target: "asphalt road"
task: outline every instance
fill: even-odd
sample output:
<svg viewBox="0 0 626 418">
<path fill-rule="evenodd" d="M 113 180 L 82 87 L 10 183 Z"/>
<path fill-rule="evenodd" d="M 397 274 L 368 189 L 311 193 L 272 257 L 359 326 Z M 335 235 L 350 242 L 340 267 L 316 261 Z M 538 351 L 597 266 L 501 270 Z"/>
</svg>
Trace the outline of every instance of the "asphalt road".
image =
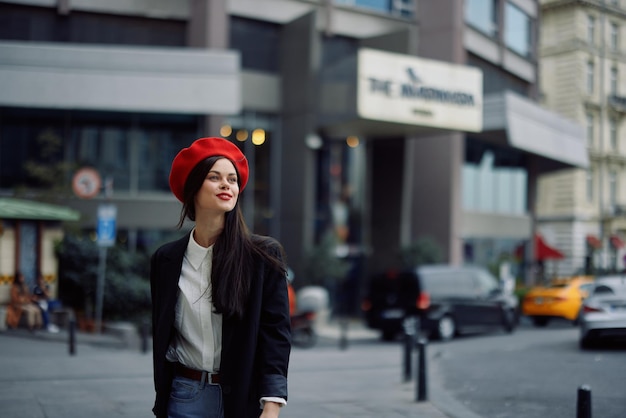
<svg viewBox="0 0 626 418">
<path fill-rule="evenodd" d="M 546 328 L 535 328 L 528 324 L 522 325 L 512 336 L 501 333 L 463 337 L 446 344 L 433 342 L 429 347 L 446 393 L 479 416 L 492 418 L 531 417 L 572 418 L 576 416 L 579 386 L 588 385 L 591 390 L 592 416 L 599 418 L 623 418 L 626 414 L 626 391 L 624 387 L 626 372 L 626 347 L 622 344 L 613 344 L 589 351 L 581 351 L 578 346 L 579 330 L 568 322 L 551 322 Z"/>
<path fill-rule="evenodd" d="M 121 348 L 118 341 L 105 338 L 96 339 L 79 334 L 74 356 L 70 354 L 67 338 L 61 334 L 51 335 L 41 332 L 31 334 L 24 330 L 17 332 L 8 330 L 0 336 L 0 418 L 85 418 L 150 417 L 154 395 L 152 381 L 151 352 L 142 353 L 137 349 Z M 319 346 L 309 349 L 293 349 L 290 367 L 289 386 L 290 394 L 289 403 L 281 414 L 281 418 L 335 418 L 372 417 L 406 418 L 418 416 L 422 418 L 448 418 L 428 401 L 415 403 L 413 384 L 401 380 L 401 351 L 397 344 L 381 344 L 375 336 L 369 334 L 364 338 L 353 337 L 347 350 L 339 350 L 336 338 L 321 337 Z"/>
<path fill-rule="evenodd" d="M 447 343 L 431 342 L 427 345 L 427 401 L 416 402 L 415 378 L 408 382 L 403 379 L 403 350 L 401 342 L 383 342 L 373 333 L 357 328 L 350 332 L 347 350 L 340 348 L 337 329 L 322 336 L 318 345 L 310 349 L 293 348 L 290 369 L 290 400 L 280 418 L 349 418 L 358 417 L 387 418 L 414 417 L 427 418 L 576 417 L 577 388 L 586 383 L 591 388 L 593 416 L 597 418 L 621 418 L 626 416 L 626 400 L 623 382 L 626 375 L 625 346 L 610 346 L 590 351 L 580 351 L 578 347 L 578 330 L 567 323 L 554 323 L 540 330 L 525 323 L 513 335 L 500 332 L 459 338 Z M 0 418 L 82 418 L 149 417 L 153 399 L 151 353 L 142 353 L 137 349 L 121 348 L 119 343 L 107 338 L 97 339 L 80 337 L 76 355 L 69 355 L 66 340 L 52 340 L 25 332 L 18 336 L 9 331 L 0 334 Z M 413 354 L 413 374 L 416 367 Z"/>
</svg>

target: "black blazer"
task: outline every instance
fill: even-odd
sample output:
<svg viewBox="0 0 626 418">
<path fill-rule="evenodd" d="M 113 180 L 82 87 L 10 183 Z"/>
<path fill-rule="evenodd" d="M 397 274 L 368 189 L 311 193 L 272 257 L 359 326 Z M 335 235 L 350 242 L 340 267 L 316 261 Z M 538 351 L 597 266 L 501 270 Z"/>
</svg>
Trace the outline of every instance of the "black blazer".
<svg viewBox="0 0 626 418">
<path fill-rule="evenodd" d="M 225 418 L 258 418 L 261 412 L 258 400 L 264 396 L 275 396 L 287 399 L 287 373 L 290 351 L 290 324 L 287 282 L 283 275 L 269 268 L 263 260 L 257 260 L 255 273 L 251 280 L 250 294 L 246 310 L 242 318 L 224 317 L 222 327 L 222 347 L 220 372 Z M 173 364 L 166 360 L 166 353 L 174 331 L 174 321 L 178 292 L 178 284 L 184 255 L 189 239 L 189 234 L 182 238 L 161 247 L 152 255 L 150 276 L 152 303 L 153 362 L 156 397 L 153 413 L 158 417 L 167 417 L 167 409 L 174 372 Z M 278 252 L 280 244 L 275 243 Z"/>
</svg>

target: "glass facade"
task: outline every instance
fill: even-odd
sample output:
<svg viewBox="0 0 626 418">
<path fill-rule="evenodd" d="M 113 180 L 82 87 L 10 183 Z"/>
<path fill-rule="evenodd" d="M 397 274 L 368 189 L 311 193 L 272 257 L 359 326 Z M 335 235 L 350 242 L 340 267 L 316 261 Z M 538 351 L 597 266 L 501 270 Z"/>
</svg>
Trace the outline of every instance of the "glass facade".
<svg viewBox="0 0 626 418">
<path fill-rule="evenodd" d="M 339 5 L 346 5 L 366 9 L 388 13 L 397 16 L 406 17 L 410 17 L 414 15 L 414 0 L 335 0 L 335 3 Z"/>
<path fill-rule="evenodd" d="M 462 203 L 464 211 L 488 214 L 497 214 L 507 216 L 524 216 L 528 214 L 527 199 L 527 192 L 528 174 L 525 167 L 527 163 L 523 154 L 515 149 L 495 147 L 469 137 L 466 141 L 466 154 L 465 161 L 462 171 Z M 464 262 L 481 265 L 489 268 L 496 277 L 500 277 L 500 268 L 502 263 L 506 263 L 513 277 L 519 277 L 521 265 L 515 261 L 516 250 L 522 242 L 519 238 L 496 237 L 464 237 Z"/>
<path fill-rule="evenodd" d="M 229 139 L 237 145 L 247 157 L 250 168 L 250 179 L 245 191 L 241 196 L 242 210 L 251 230 L 261 235 L 273 235 L 273 223 L 277 221 L 276 205 L 274 200 L 277 196 L 270 191 L 275 190 L 271 185 L 276 175 L 277 163 L 277 155 L 280 151 L 279 137 L 277 133 L 278 119 L 275 115 L 250 111 L 246 111 L 240 115 L 227 117 L 219 135 Z"/>
<path fill-rule="evenodd" d="M 273 73 L 279 72 L 279 49 L 280 25 L 271 23 L 231 16 L 230 20 L 230 41 L 229 48 L 234 49 L 239 51 L 241 55 L 241 62 L 242 68 Z"/>
<path fill-rule="evenodd" d="M 506 46 L 513 51 L 525 57 L 529 57 L 531 55 L 532 47 L 531 29 L 532 27 L 531 18 L 519 8 L 511 3 L 507 3 L 505 8 L 504 39 Z"/>
<path fill-rule="evenodd" d="M 469 53 L 467 63 L 470 66 L 479 68 L 483 73 L 483 94 L 487 95 L 496 93 L 500 93 L 504 91 L 512 91 L 523 96 L 528 97 L 530 93 L 529 88 L 529 84 L 525 81 L 509 73 L 503 72 L 499 67 L 476 56 Z"/>
<path fill-rule="evenodd" d="M 128 45 L 159 46 L 172 46 L 181 47 L 185 46 L 186 36 L 186 22 L 177 20 L 89 13 L 74 10 L 68 15 L 60 16 L 55 8 L 47 8 L 0 3 L 0 39 L 46 42 Z"/>
<path fill-rule="evenodd" d="M 498 152 L 515 153 L 510 150 L 505 151 L 491 150 L 484 150 L 481 160 L 472 162 L 466 160 L 462 172 L 463 206 L 465 210 L 478 212 L 508 214 L 513 215 L 523 215 L 527 213 L 527 174 L 524 168 L 508 165 L 503 161 L 499 161 Z"/>
<path fill-rule="evenodd" d="M 497 18 L 497 0 L 465 0 L 465 20 L 469 25 L 491 37 L 496 37 L 498 25 Z"/>
<path fill-rule="evenodd" d="M 50 179 L 59 183 L 69 184 L 69 177 L 78 167 L 89 166 L 96 168 L 104 179 L 109 179 L 113 181 L 115 191 L 132 195 L 157 191 L 169 192 L 168 176 L 171 162 L 178 151 L 195 139 L 199 128 L 198 116 L 136 114 L 126 113 L 59 110 L 0 108 L 0 188 L 9 191 L 18 187 L 31 187 L 52 186 L 37 171 L 39 165 L 58 167 L 67 177 Z M 33 162 L 30 169 L 26 161 Z"/>
</svg>

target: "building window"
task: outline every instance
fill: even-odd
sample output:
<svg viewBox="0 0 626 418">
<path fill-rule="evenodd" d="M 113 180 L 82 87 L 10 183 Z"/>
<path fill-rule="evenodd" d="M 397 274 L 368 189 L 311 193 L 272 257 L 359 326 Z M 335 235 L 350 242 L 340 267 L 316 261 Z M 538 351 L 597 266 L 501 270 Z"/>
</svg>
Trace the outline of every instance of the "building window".
<svg viewBox="0 0 626 418">
<path fill-rule="evenodd" d="M 594 191 L 593 188 L 593 169 L 589 168 L 586 173 L 586 193 L 587 201 L 591 203 L 593 200 Z"/>
<path fill-rule="evenodd" d="M 609 173 L 609 203 L 611 208 L 615 207 L 617 203 L 617 174 L 614 170 Z"/>
<path fill-rule="evenodd" d="M 610 78 L 610 91 L 612 95 L 618 95 L 618 69 L 614 67 L 611 69 Z"/>
<path fill-rule="evenodd" d="M 510 3 L 507 3 L 505 13 L 505 18 L 504 39 L 507 47 L 523 56 L 527 57 L 530 56 L 531 50 L 531 18 L 519 8 Z"/>
<path fill-rule="evenodd" d="M 514 151 L 497 148 L 487 149 L 477 140 L 469 139 L 466 151 L 466 156 L 462 172 L 463 207 L 467 210 L 479 212 L 514 214 L 524 214 L 527 210 L 527 196 L 526 191 L 527 173 L 521 162 L 521 155 Z"/>
<path fill-rule="evenodd" d="M 412 17 L 414 13 L 414 0 L 335 0 L 335 4 L 352 6 L 389 13 L 393 15 L 405 17 Z"/>
<path fill-rule="evenodd" d="M 29 187 L 45 189 L 58 182 L 68 184 L 69 180 L 57 173 L 54 178 L 35 177 L 23 168 L 24 162 L 32 160 L 60 170 L 64 167 L 92 166 L 99 171 L 103 179 L 112 179 L 116 192 L 133 194 L 157 191 L 169 192 L 168 174 L 171 162 L 178 151 L 189 144 L 198 133 L 199 121 L 197 116 L 170 114 L 135 114 L 114 112 L 3 108 L 0 112 L 0 138 L 12 137 L 12 141 L 0 141 L 0 189 L 11 189 L 21 185 Z M 49 156 L 50 150 L 44 152 L 45 148 L 56 149 L 55 153 Z"/>
<path fill-rule="evenodd" d="M 587 93 L 589 94 L 593 94 L 594 90 L 595 78 L 595 72 L 594 63 L 590 60 L 587 64 Z"/>
<path fill-rule="evenodd" d="M 31 41 L 88 44 L 131 45 L 178 47 L 185 47 L 186 37 L 186 21 L 180 20 L 155 18 L 127 15 L 123 16 L 103 13 L 88 13 L 73 9 L 69 15 L 60 16 L 55 7 L 37 7 L 7 4 L 7 2 L 0 2 L 0 39 L 20 40 Z"/>
<path fill-rule="evenodd" d="M 587 144 L 588 148 L 592 149 L 594 142 L 594 118 L 593 114 L 589 113 L 587 113 L 586 118 L 586 130 Z"/>
<path fill-rule="evenodd" d="M 236 17 L 231 17 L 230 22 L 230 48 L 238 50 L 241 55 L 241 62 L 242 68 L 272 73 L 278 72 L 279 68 L 279 64 L 280 26 L 276 24 L 249 19 Z"/>
<path fill-rule="evenodd" d="M 595 17 L 591 15 L 587 15 L 587 41 L 590 45 L 594 45 L 595 39 Z"/>
<path fill-rule="evenodd" d="M 618 51 L 619 47 L 619 28 L 618 24 L 614 23 L 611 23 L 610 36 L 610 44 L 611 50 L 615 52 Z"/>
<path fill-rule="evenodd" d="M 466 23 L 478 30 L 490 36 L 495 37 L 497 33 L 498 24 L 497 19 L 497 0 L 465 0 L 465 19 Z"/>
<path fill-rule="evenodd" d="M 609 121 L 609 129 L 610 141 L 611 149 L 614 151 L 618 151 L 618 140 L 617 123 L 617 119 L 615 118 L 610 118 Z"/>
</svg>

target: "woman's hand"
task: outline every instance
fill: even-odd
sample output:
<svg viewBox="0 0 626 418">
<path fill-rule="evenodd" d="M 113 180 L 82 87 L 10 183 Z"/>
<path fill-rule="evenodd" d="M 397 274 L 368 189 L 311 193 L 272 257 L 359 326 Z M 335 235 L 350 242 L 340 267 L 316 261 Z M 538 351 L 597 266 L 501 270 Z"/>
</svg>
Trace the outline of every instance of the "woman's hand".
<svg viewBox="0 0 626 418">
<path fill-rule="evenodd" d="M 276 418 L 279 416 L 281 405 L 275 402 L 267 401 L 264 404 L 263 411 L 261 415 L 260 414 L 260 418 Z"/>
</svg>

